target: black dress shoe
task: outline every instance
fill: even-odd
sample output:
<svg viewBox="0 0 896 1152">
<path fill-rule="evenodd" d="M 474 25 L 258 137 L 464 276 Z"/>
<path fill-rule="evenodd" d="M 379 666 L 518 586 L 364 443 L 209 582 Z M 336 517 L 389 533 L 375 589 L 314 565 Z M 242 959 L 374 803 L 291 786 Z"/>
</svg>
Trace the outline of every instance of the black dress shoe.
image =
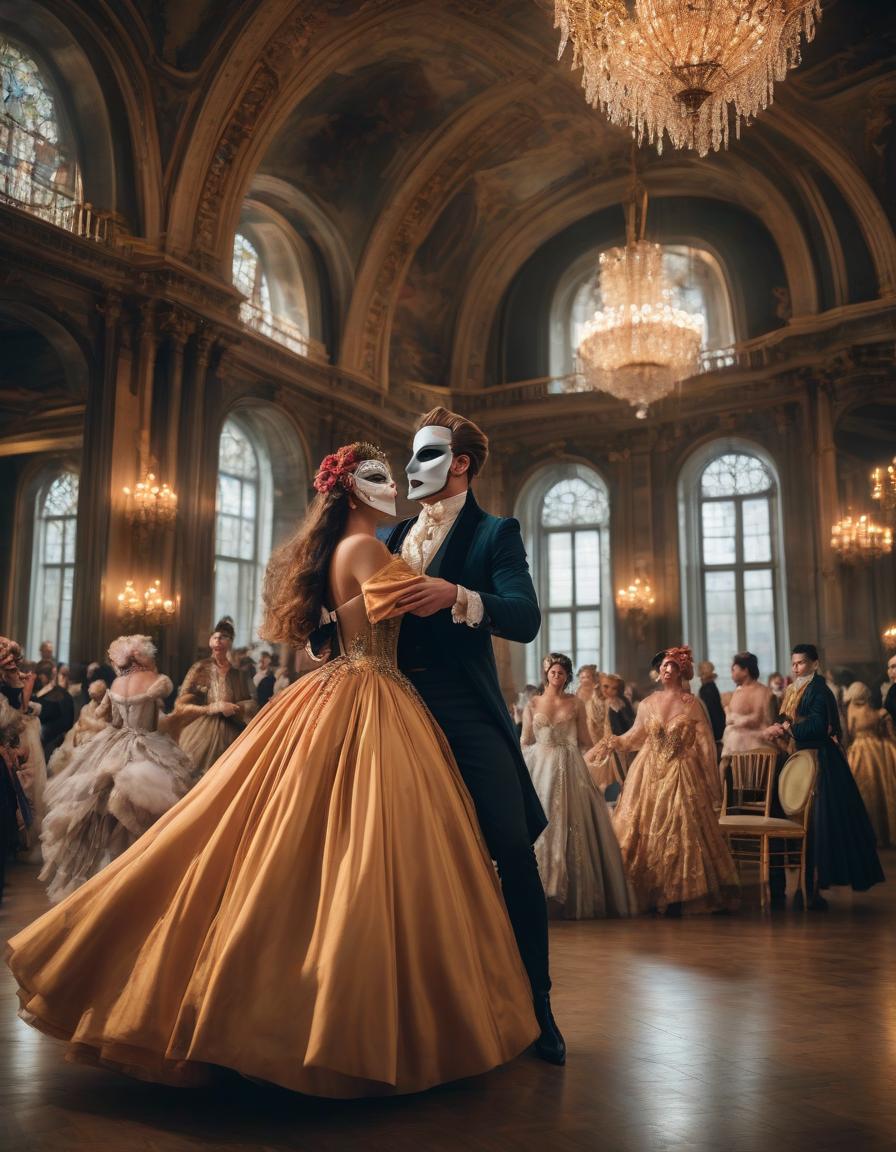
<svg viewBox="0 0 896 1152">
<path fill-rule="evenodd" d="M 557 1065 L 565 1065 L 566 1057 L 566 1045 L 563 1037 L 552 1015 L 549 994 L 541 994 L 534 997 L 533 1004 L 536 1018 L 542 1033 L 535 1043 L 535 1052 L 539 1057 L 547 1062 Z"/>
</svg>

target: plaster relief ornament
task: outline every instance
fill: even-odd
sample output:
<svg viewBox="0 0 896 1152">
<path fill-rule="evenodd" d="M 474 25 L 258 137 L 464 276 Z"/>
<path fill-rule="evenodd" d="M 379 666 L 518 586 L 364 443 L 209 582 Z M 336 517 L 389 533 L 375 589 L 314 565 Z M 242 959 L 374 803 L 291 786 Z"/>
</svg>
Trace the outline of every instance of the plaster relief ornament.
<svg viewBox="0 0 896 1152">
<path fill-rule="evenodd" d="M 446 485 L 453 456 L 451 430 L 440 426 L 427 426 L 417 432 L 413 441 L 413 454 L 406 468 L 409 483 L 408 498 L 414 500 L 422 500 L 435 495 L 443 489 Z"/>
</svg>

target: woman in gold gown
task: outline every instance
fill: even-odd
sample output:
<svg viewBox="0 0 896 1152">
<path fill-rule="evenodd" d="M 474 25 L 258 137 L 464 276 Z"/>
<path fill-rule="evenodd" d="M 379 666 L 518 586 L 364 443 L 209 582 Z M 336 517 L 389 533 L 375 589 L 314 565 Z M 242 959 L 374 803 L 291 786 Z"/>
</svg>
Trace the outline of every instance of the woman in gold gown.
<svg viewBox="0 0 896 1152">
<path fill-rule="evenodd" d="M 879 847 L 889 847 L 896 844 L 896 744 L 890 719 L 884 710 L 872 708 L 870 688 L 857 680 L 846 689 L 844 700 L 848 707 L 847 717 L 849 740 L 847 759 L 872 824 Z"/>
<path fill-rule="evenodd" d="M 8 962 L 19 984 L 23 1018 L 39 1029 L 69 1041 L 69 1058 L 112 1066 L 142 1078 L 173 1084 L 202 1083 L 216 1064 L 304 1093 L 342 1097 L 411 1092 L 487 1070 L 516 1056 L 539 1036 L 528 983 L 470 799 L 445 739 L 395 664 L 399 598 L 422 579 L 374 538 L 375 523 L 394 505 L 394 486 L 381 453 L 370 445 L 353 445 L 326 459 L 314 482 L 318 492 L 301 532 L 272 559 L 266 582 L 266 636 L 273 642 L 304 644 L 324 616 L 335 623 L 344 653 L 275 697 L 183 801 L 158 821 L 127 853 L 9 942 Z"/>
<path fill-rule="evenodd" d="M 201 776 L 241 734 L 257 707 L 249 677 L 231 664 L 229 655 L 235 638 L 234 621 L 225 615 L 217 624 L 209 640 L 210 657 L 192 664 L 182 683 L 170 725 L 171 732 L 179 732 L 178 742 L 192 760 L 196 777 Z"/>
<path fill-rule="evenodd" d="M 661 690 L 641 702 L 633 728 L 623 736 L 611 736 L 603 741 L 603 751 L 641 749 L 629 770 L 613 817 L 624 865 L 639 911 L 657 910 L 675 915 L 682 911 L 719 910 L 729 907 L 738 894 L 739 882 L 735 865 L 717 821 L 721 797 L 713 733 L 701 703 L 683 686 L 693 675 L 693 661 L 689 647 L 668 649 L 659 668 Z"/>
</svg>

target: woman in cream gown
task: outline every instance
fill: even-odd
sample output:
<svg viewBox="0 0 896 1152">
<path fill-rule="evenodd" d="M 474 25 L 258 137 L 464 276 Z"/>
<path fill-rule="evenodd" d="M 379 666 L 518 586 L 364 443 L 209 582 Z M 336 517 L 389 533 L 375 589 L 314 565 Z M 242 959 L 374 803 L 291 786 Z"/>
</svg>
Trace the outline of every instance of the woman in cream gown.
<svg viewBox="0 0 896 1152">
<path fill-rule="evenodd" d="M 668 649 L 659 668 L 661 690 L 641 702 L 634 727 L 624 736 L 611 736 L 603 742 L 603 751 L 641 749 L 630 768 L 613 818 L 629 883 L 635 895 L 638 911 L 656 910 L 673 914 L 683 911 L 720 910 L 728 908 L 737 895 L 739 884 L 736 867 L 717 822 L 721 796 L 713 733 L 700 700 L 684 689 L 683 683 L 693 677 L 693 663 L 689 647 Z"/>
<path fill-rule="evenodd" d="M 628 916 L 628 897 L 620 853 L 610 813 L 601 791 L 592 779 L 582 754 L 592 743 L 586 722 L 585 705 L 566 691 L 572 676 L 572 663 L 566 655 L 554 653 L 545 675 L 544 691 L 525 707 L 521 741 L 524 758 L 549 823 L 534 846 L 546 897 L 558 905 L 564 917 L 574 919 Z"/>
<path fill-rule="evenodd" d="M 49 781 L 46 793 L 47 810 L 40 839 L 44 864 L 39 878 L 48 883 L 48 898 L 56 904 L 119 857 L 188 792 L 194 781 L 190 758 L 167 734 L 159 730 L 163 699 L 173 691 L 169 677 L 159 674 L 154 662 L 155 648 L 149 636 L 121 636 L 110 645 L 109 657 L 119 674 L 92 717 L 93 735 L 73 749 L 70 757 Z"/>
<path fill-rule="evenodd" d="M 409 1092 L 485 1071 L 520 1054 L 538 1035 L 530 989 L 468 794 L 444 738 L 395 664 L 399 600 L 420 578 L 374 538 L 379 509 L 394 509 L 394 484 L 377 448 L 354 444 L 325 459 L 314 481 L 318 494 L 299 534 L 272 558 L 265 585 L 267 640 L 303 644 L 321 621 L 324 596 L 334 612 L 344 653 L 274 697 L 179 806 L 162 818 L 126 855 L 10 942 L 9 963 L 19 983 L 22 1014 L 31 1024 L 69 1041 L 71 1058 L 111 1065 L 142 1078 L 173 1084 L 204 1082 L 215 1064 L 304 1093 L 343 1097 Z"/>
<path fill-rule="evenodd" d="M 879 847 L 889 847 L 896 844 L 896 743 L 891 722 L 886 712 L 872 707 L 870 689 L 863 683 L 856 681 L 845 690 L 844 700 L 848 707 L 847 720 L 850 740 L 847 759 L 872 824 Z"/>
</svg>

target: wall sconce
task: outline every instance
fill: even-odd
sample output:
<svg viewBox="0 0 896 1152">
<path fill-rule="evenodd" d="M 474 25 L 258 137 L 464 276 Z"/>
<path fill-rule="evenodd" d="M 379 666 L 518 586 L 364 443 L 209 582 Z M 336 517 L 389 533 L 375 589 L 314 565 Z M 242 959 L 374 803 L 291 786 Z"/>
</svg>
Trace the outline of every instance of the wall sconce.
<svg viewBox="0 0 896 1152">
<path fill-rule="evenodd" d="M 896 651 L 896 623 L 892 623 L 881 632 L 881 638 L 885 648 L 889 651 Z"/>
<path fill-rule="evenodd" d="M 177 609 L 176 601 L 163 595 L 159 579 L 155 579 L 142 593 L 138 591 L 133 580 L 128 579 L 125 583 L 124 589 L 117 596 L 117 614 L 124 628 L 129 629 L 137 629 L 158 628 L 174 619 Z"/>
<path fill-rule="evenodd" d="M 618 590 L 616 598 L 617 607 L 621 614 L 625 616 L 633 630 L 636 640 L 640 641 L 644 639 L 645 627 L 651 611 L 655 604 L 655 596 L 648 580 L 635 579 L 627 588 Z"/>
</svg>

